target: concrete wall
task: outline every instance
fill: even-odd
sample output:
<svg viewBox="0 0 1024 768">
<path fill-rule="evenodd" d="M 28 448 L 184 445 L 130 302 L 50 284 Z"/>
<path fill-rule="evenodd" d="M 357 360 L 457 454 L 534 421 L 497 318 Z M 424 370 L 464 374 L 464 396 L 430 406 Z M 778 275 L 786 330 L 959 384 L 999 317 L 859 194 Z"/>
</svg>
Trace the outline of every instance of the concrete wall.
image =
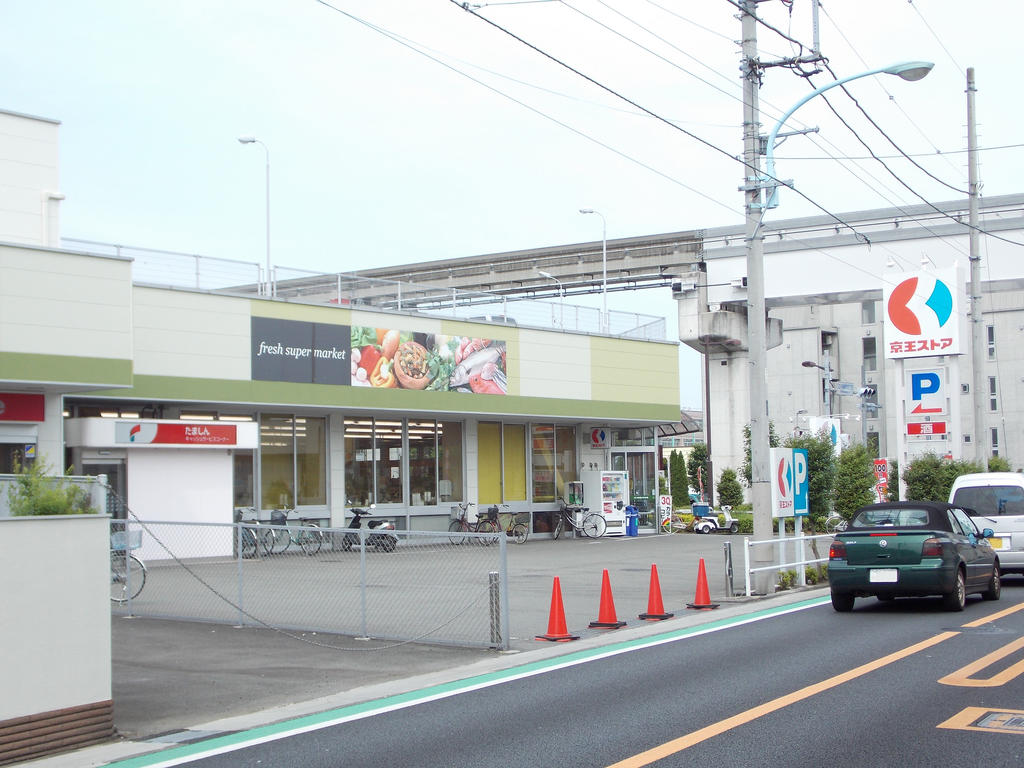
<svg viewBox="0 0 1024 768">
<path fill-rule="evenodd" d="M 59 210 L 60 198 L 58 179 L 58 122 L 0 110 L 0 241 L 36 245 L 47 245 L 55 247 L 59 245 Z"/>
<path fill-rule="evenodd" d="M 0 649 L 0 672 L 4 693 L 0 698 L 0 721 L 112 699 L 109 582 L 109 519 L 105 516 L 83 516 L 0 518 L 0 568 L 6 588 L 0 592 Z"/>
</svg>

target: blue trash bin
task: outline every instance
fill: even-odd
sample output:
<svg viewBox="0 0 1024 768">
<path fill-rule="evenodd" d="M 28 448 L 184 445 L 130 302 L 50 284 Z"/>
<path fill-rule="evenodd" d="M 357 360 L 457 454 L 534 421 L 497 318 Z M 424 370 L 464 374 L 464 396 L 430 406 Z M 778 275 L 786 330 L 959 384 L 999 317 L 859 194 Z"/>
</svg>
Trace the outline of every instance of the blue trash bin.
<svg viewBox="0 0 1024 768">
<path fill-rule="evenodd" d="M 630 505 L 625 507 L 626 521 L 626 536 L 638 536 L 638 519 L 639 515 L 637 507 Z"/>
</svg>

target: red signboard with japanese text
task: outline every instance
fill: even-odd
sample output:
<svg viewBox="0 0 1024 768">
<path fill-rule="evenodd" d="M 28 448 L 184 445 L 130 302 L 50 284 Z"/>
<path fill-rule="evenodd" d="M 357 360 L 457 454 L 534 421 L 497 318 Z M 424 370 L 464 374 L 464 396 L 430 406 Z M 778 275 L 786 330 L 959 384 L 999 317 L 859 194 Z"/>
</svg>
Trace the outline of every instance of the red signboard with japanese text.
<svg viewBox="0 0 1024 768">
<path fill-rule="evenodd" d="M 119 445 L 123 443 L 141 445 L 148 444 L 171 445 L 221 445 L 228 446 L 237 444 L 237 430 L 235 424 L 176 423 L 126 422 L 115 423 L 115 440 Z"/>
<path fill-rule="evenodd" d="M 907 424 L 907 435 L 941 435 L 946 433 L 946 422 L 912 422 Z"/>
</svg>

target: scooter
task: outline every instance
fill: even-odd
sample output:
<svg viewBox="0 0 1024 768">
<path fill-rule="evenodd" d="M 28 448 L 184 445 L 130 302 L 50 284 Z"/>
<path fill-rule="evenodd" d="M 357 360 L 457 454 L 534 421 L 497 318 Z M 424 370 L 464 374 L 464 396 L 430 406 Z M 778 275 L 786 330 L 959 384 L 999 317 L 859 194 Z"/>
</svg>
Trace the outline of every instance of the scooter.
<svg viewBox="0 0 1024 768">
<path fill-rule="evenodd" d="M 394 552 L 397 546 L 398 540 L 397 535 L 393 533 L 395 526 L 392 521 L 382 520 L 368 520 L 366 528 L 371 532 L 365 537 L 367 545 L 385 552 Z M 352 507 L 351 512 L 353 516 L 347 528 L 357 530 L 362 528 L 362 521 L 364 517 L 370 517 L 375 506 L 371 504 L 369 509 Z M 345 533 L 341 544 L 343 551 L 349 551 L 360 542 L 360 535 L 356 533 Z"/>
</svg>

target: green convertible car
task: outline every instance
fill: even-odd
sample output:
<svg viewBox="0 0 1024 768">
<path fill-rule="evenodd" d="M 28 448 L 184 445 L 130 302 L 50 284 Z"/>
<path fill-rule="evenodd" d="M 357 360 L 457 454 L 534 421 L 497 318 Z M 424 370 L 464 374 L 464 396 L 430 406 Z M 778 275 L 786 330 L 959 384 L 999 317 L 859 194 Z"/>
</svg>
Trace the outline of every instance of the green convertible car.
<svg viewBox="0 0 1024 768">
<path fill-rule="evenodd" d="M 991 529 L 980 530 L 962 508 L 947 503 L 911 501 L 870 505 L 857 510 L 846 530 L 836 535 L 829 552 L 829 576 L 832 604 L 836 611 L 845 612 L 852 610 L 855 598 L 873 596 L 884 601 L 899 597 L 941 595 L 946 610 L 963 611 L 967 594 L 980 593 L 985 600 L 999 600 L 1001 589 L 999 560 L 986 538 L 992 535 Z"/>
</svg>

